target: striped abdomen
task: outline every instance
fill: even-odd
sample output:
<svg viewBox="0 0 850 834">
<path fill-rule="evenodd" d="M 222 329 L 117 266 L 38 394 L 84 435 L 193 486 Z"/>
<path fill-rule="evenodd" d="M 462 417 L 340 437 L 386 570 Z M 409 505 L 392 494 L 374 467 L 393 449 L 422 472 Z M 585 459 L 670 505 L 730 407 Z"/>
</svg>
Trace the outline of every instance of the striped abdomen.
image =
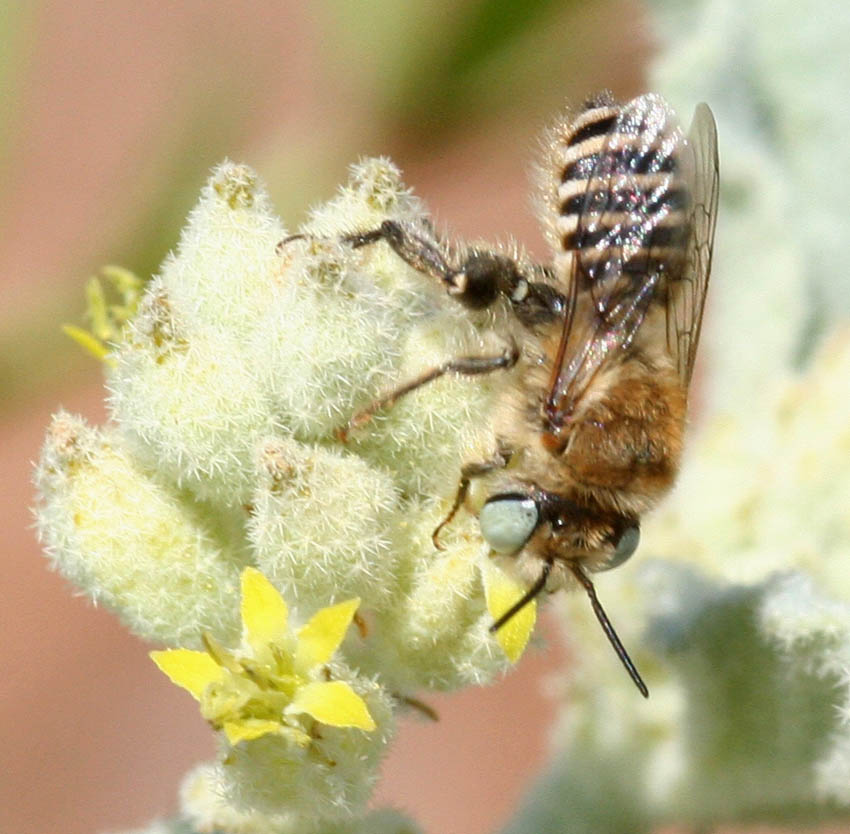
<svg viewBox="0 0 850 834">
<path fill-rule="evenodd" d="M 557 135 L 556 161 L 559 167 L 557 232 L 565 255 L 573 252 L 578 261 L 576 273 L 580 289 L 592 289 L 594 296 L 639 289 L 648 275 L 659 290 L 665 276 L 674 278 L 681 269 L 688 233 L 690 196 L 680 169 L 683 137 L 668 106 L 659 96 L 645 95 L 621 106 L 606 98 L 593 102 Z"/>
</svg>

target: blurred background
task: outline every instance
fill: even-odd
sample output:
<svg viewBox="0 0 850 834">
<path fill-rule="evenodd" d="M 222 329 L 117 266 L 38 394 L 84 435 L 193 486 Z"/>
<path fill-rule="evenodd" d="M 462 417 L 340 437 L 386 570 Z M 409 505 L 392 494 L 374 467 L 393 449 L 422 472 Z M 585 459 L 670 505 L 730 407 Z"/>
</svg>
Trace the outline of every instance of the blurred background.
<svg viewBox="0 0 850 834">
<path fill-rule="evenodd" d="M 541 259 L 548 256 L 530 204 L 528 171 L 540 129 L 557 109 L 606 87 L 627 98 L 645 89 L 644 68 L 653 50 L 645 8 L 634 0 L 416 0 L 412 2 L 255 0 L 237 3 L 74 0 L 0 4 L 0 199 L 0 483 L 4 545 L 0 615 L 0 830 L 14 834 L 77 833 L 126 828 L 175 812 L 178 781 L 191 765 L 213 753 L 213 739 L 192 701 L 155 670 L 142 646 L 106 612 L 92 608 L 46 567 L 31 529 L 31 469 L 50 415 L 61 406 L 97 422 L 104 420 L 100 366 L 60 332 L 62 322 L 82 323 L 84 281 L 106 263 L 118 263 L 148 278 L 172 246 L 211 166 L 226 157 L 252 165 L 264 178 L 288 227 L 295 227 L 311 205 L 330 196 L 351 162 L 363 154 L 390 154 L 436 217 L 460 236 L 504 239 L 513 235 Z M 529 652 L 513 675 L 495 687 L 432 699 L 442 718 L 436 725 L 409 720 L 394 745 L 376 801 L 409 811 L 428 833 L 493 831 L 503 823 L 546 756 L 546 728 L 557 710 L 545 690 L 546 676 L 566 661 L 550 626 L 547 651 Z"/>
</svg>

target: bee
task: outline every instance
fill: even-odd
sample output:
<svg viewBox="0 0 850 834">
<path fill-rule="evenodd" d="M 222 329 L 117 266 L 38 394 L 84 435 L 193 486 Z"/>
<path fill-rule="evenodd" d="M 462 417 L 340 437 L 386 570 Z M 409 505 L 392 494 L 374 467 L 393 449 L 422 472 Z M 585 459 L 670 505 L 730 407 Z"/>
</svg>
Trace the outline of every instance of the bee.
<svg viewBox="0 0 850 834">
<path fill-rule="evenodd" d="M 522 598 L 490 626 L 495 632 L 540 593 L 577 585 L 585 589 L 599 623 L 640 692 L 648 698 L 648 690 L 598 600 L 590 574 L 621 565 L 637 550 L 641 517 L 672 487 L 681 459 L 688 397 L 710 272 L 717 207 L 719 169 L 715 120 L 707 105 L 699 104 L 686 137 L 669 105 L 657 94 L 645 94 L 623 104 L 604 94 L 588 101 L 573 119 L 562 118 L 547 134 L 551 221 L 558 245 L 550 266 L 528 264 L 500 252 L 477 247 L 458 252 L 440 242 L 431 229 L 386 219 L 380 227 L 345 237 L 354 248 L 385 242 L 409 265 L 442 283 L 451 297 L 472 310 L 504 308 L 505 350 L 497 355 L 456 357 L 387 393 L 351 419 L 342 436 L 411 391 L 445 374 L 478 375 L 505 370 L 507 381 L 492 413 L 493 450 L 489 459 L 464 463 L 453 507 L 434 535 L 437 546 L 440 531 L 468 501 L 471 482 L 483 482 L 486 497 L 477 513 L 481 534 L 493 552 L 514 557 L 530 585 Z"/>
</svg>

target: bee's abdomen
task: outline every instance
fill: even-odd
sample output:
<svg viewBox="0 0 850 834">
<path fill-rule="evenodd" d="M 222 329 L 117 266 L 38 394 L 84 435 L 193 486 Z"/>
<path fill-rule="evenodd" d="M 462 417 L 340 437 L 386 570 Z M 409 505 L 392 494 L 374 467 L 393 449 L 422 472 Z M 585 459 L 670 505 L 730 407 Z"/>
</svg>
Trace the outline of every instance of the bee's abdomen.
<svg viewBox="0 0 850 834">
<path fill-rule="evenodd" d="M 665 104 L 657 96 L 644 96 L 621 106 L 604 97 L 592 102 L 558 133 L 557 233 L 564 253 L 574 253 L 578 261 L 578 277 L 585 289 L 610 281 L 633 286 L 649 273 L 673 277 L 681 269 L 688 233 L 690 195 L 680 172 L 682 137 Z"/>
</svg>

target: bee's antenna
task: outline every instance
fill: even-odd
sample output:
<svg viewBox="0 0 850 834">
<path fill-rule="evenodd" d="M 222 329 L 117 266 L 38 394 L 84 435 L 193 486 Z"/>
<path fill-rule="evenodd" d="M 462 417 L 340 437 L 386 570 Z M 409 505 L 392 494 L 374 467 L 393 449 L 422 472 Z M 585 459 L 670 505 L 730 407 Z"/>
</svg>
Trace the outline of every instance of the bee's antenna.
<svg viewBox="0 0 850 834">
<path fill-rule="evenodd" d="M 540 576 L 524 595 L 492 624 L 489 629 L 492 634 L 504 625 L 537 596 L 543 591 L 552 568 L 552 561 L 546 561 Z"/>
<path fill-rule="evenodd" d="M 616 653 L 640 692 L 645 698 L 649 698 L 649 692 L 647 687 L 619 638 L 598 599 L 593 583 L 576 562 L 567 562 L 568 566 L 578 581 L 586 591 L 590 599 L 595 614 L 604 632 L 608 638 Z"/>
</svg>

